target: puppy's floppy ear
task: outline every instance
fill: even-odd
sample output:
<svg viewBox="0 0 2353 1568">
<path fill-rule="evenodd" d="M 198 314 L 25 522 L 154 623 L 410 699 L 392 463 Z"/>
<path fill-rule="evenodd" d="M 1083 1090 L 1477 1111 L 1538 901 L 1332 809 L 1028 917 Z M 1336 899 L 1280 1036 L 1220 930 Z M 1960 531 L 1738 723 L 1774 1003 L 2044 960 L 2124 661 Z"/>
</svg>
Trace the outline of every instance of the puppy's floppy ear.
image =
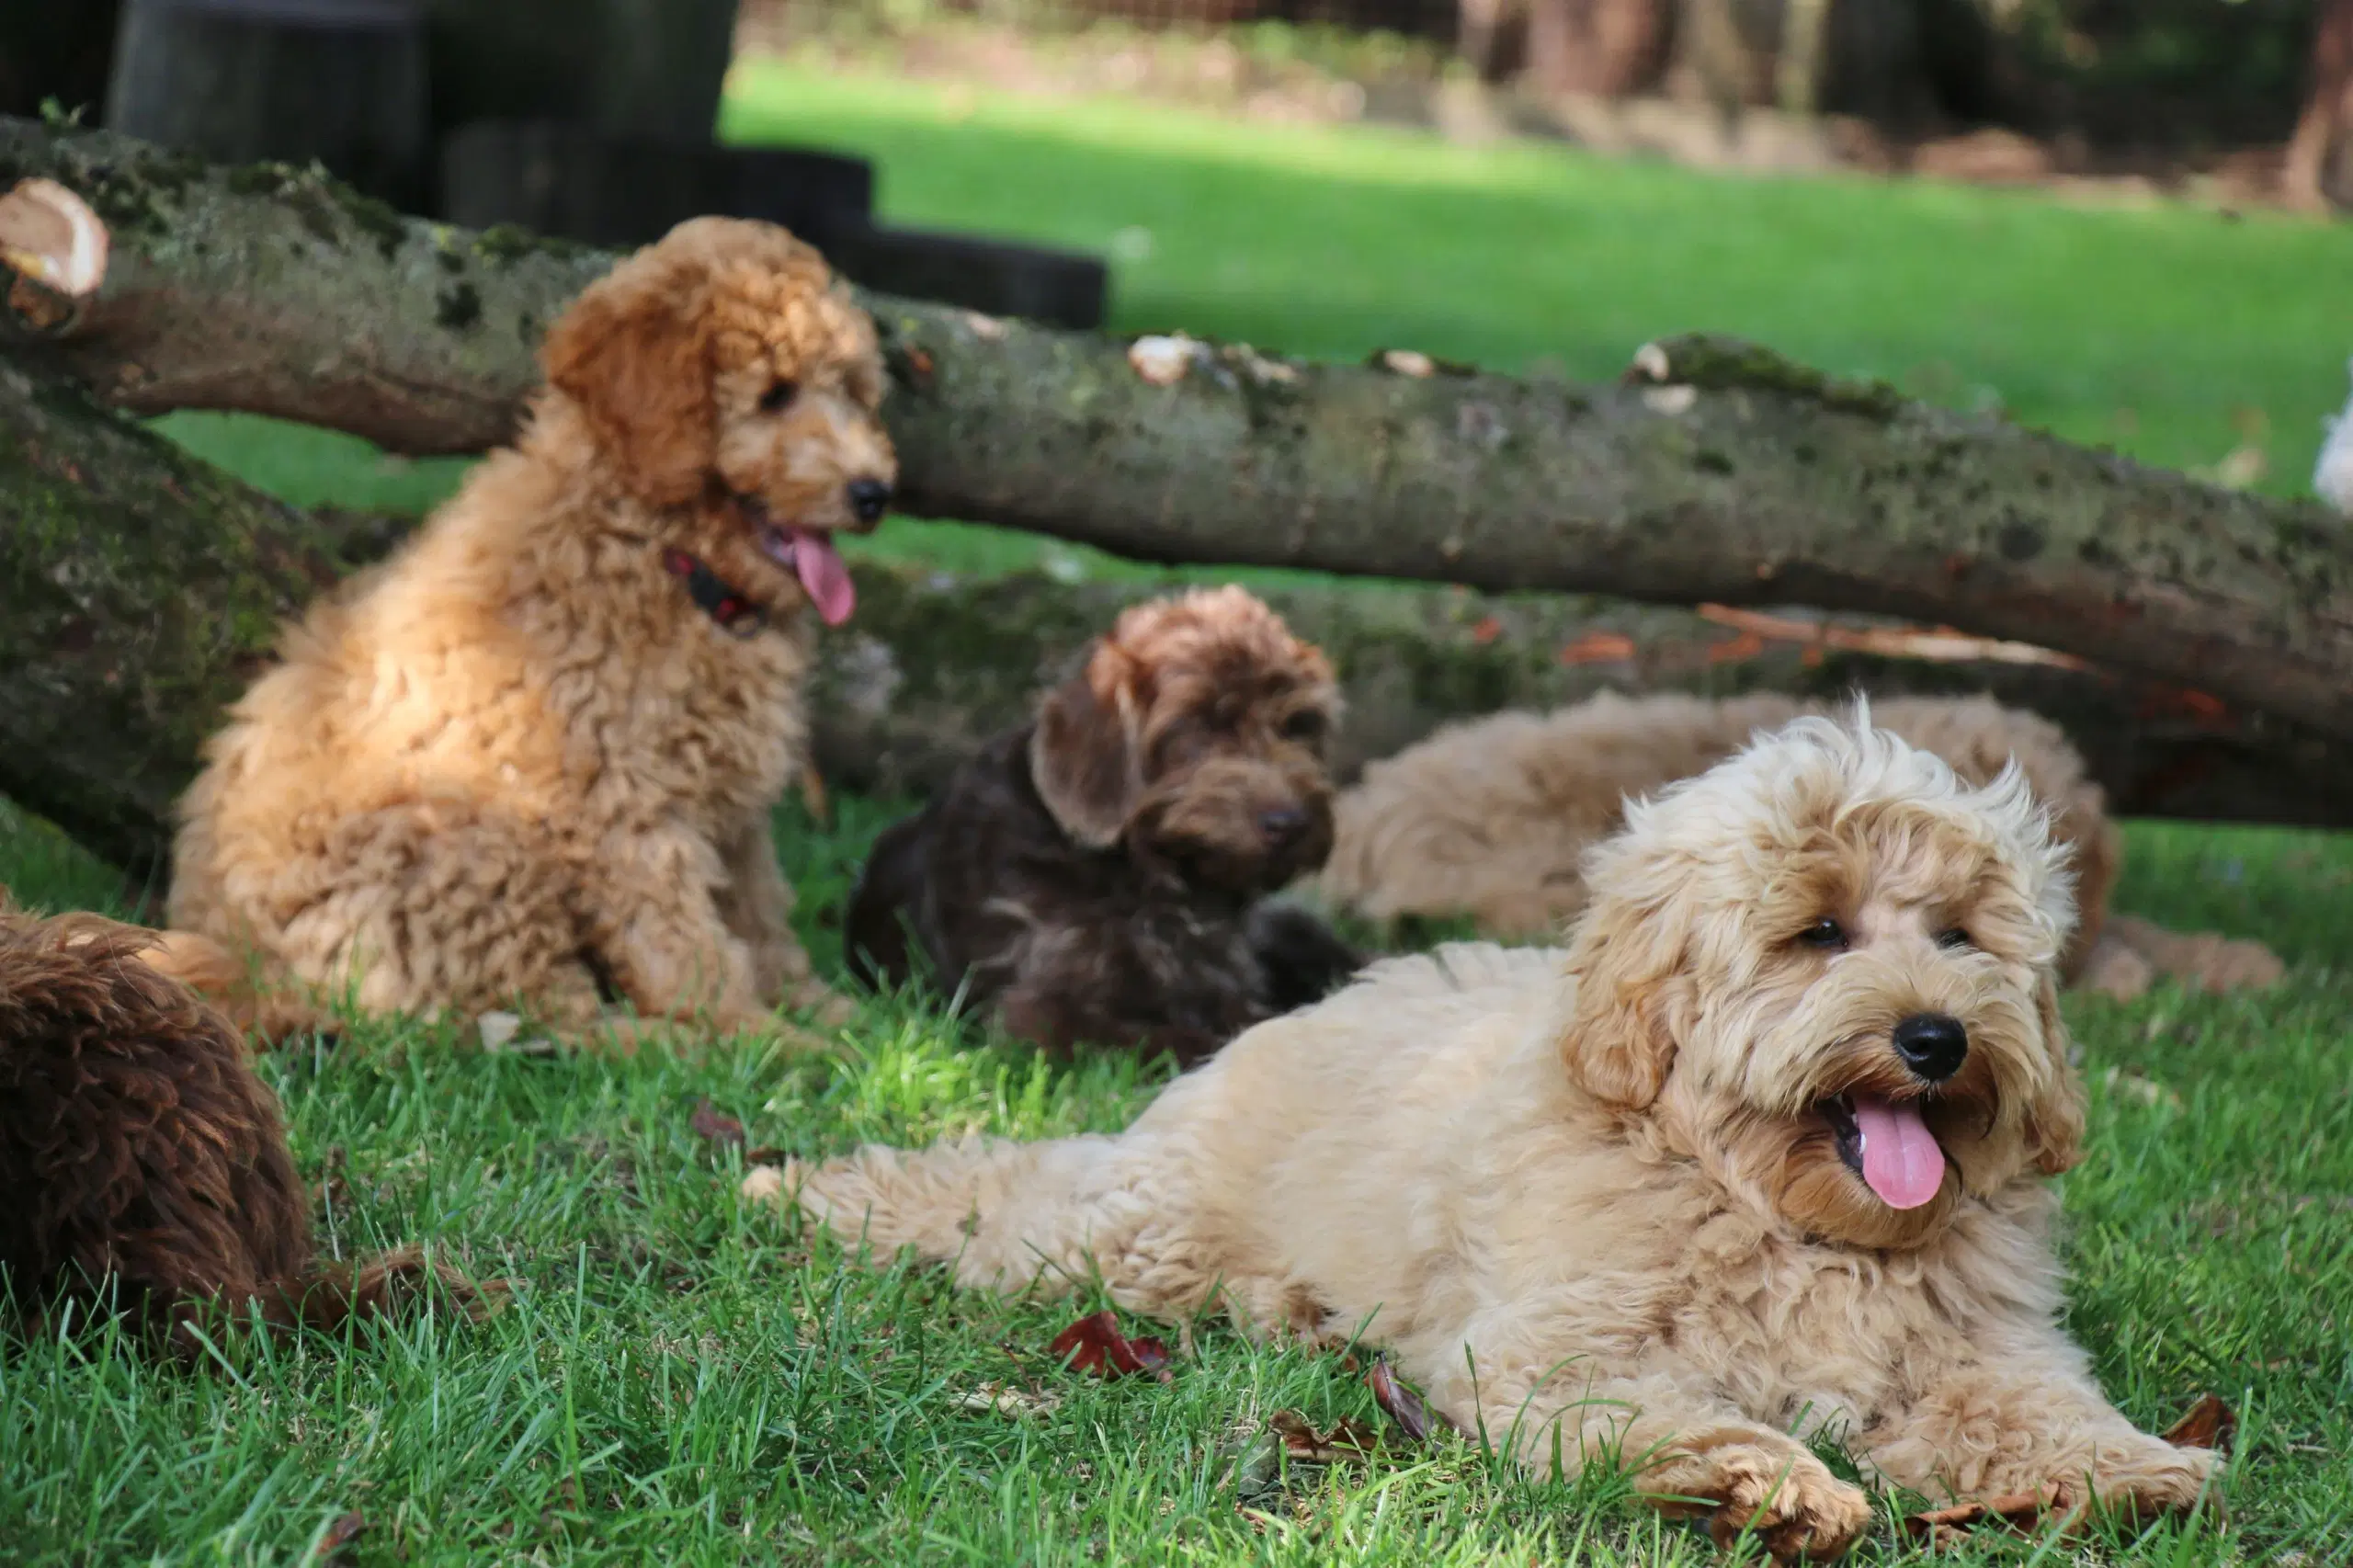
<svg viewBox="0 0 2353 1568">
<path fill-rule="evenodd" d="M 1140 724 L 1130 659 L 1108 642 L 1097 646 L 1085 670 L 1049 694 L 1040 705 L 1029 746 L 1033 782 L 1051 813 L 1074 842 L 1091 848 L 1104 848 L 1118 839 L 1142 790 L 1139 748 Z"/>
<path fill-rule="evenodd" d="M 642 254 L 589 287 L 551 328 L 540 351 L 549 383 L 579 405 L 598 445 L 610 456 L 631 492 L 654 506 L 684 506 L 699 496 L 715 459 L 715 415 L 708 347 L 708 324 L 700 271 L 665 258 Z"/>
<path fill-rule="evenodd" d="M 2059 1175 L 2080 1163 L 2086 1115 L 2078 1074 L 2069 1061 L 2070 1038 L 2060 1013 L 2055 980 L 2046 974 L 2039 983 L 2037 1004 L 2045 1046 L 2051 1056 L 2055 1075 L 2049 1088 L 2026 1113 L 2025 1141 L 2037 1169 L 2046 1175 Z"/>
<path fill-rule="evenodd" d="M 1566 969 L 1575 982 L 1575 996 L 1560 1046 L 1569 1075 L 1598 1102 L 1627 1109 L 1646 1108 L 1660 1094 L 1676 1056 L 1678 1011 L 1685 993 L 1677 983 L 1685 946 L 1681 926 L 1668 911 L 1603 895 L 1591 903 L 1573 936 Z"/>
</svg>

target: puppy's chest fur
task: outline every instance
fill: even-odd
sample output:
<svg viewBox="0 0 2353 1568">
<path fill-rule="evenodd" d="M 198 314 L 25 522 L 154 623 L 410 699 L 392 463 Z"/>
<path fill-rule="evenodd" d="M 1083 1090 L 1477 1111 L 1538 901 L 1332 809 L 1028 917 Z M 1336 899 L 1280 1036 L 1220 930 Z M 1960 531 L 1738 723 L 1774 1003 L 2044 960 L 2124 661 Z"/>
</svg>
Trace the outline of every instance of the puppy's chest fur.
<svg viewBox="0 0 2353 1568">
<path fill-rule="evenodd" d="M 800 691 L 813 656 L 813 633 L 798 613 L 773 614 L 756 633 L 742 637 L 717 623 L 663 567 L 657 550 L 640 540 L 608 535 L 592 542 L 582 581 L 540 600 L 525 596 L 512 608 L 531 639 L 546 679 L 549 703 L 565 726 L 565 769 L 593 794 L 607 791 L 711 804 L 727 813 L 766 810 L 781 795 L 806 744 L 806 720 Z"/>
<path fill-rule="evenodd" d="M 974 991 L 992 995 L 1025 974 L 1051 971 L 1098 994 L 1122 995 L 1137 1012 L 1159 1012 L 1169 1021 L 1224 1027 L 1231 1012 L 1257 1010 L 1266 982 L 1245 926 L 1245 905 L 1230 895 L 1193 887 L 1172 876 L 1151 876 L 1120 847 L 1095 851 L 1071 842 L 1040 799 L 1029 776 L 1027 729 L 994 740 L 959 775 L 931 812 L 927 881 L 919 927 L 940 967 L 969 976 Z"/>
<path fill-rule="evenodd" d="M 1980 1360 L 1999 1361 L 2001 1343 L 2054 1319 L 2059 1303 L 2040 1214 L 1998 1214 L 1972 1201 L 1946 1234 L 1916 1252 L 1870 1251 L 1787 1235 L 1748 1215 L 1719 1207 L 1700 1221 L 1661 1226 L 1645 1244 L 1625 1229 L 1597 1262 L 1625 1308 L 1617 1326 L 1601 1326 L 1599 1358 L 1629 1370 L 1665 1372 L 1688 1383 L 1695 1374 L 1753 1420 L 1809 1432 L 1829 1426 L 1863 1437 L 1914 1403 L 1925 1388 Z"/>
</svg>

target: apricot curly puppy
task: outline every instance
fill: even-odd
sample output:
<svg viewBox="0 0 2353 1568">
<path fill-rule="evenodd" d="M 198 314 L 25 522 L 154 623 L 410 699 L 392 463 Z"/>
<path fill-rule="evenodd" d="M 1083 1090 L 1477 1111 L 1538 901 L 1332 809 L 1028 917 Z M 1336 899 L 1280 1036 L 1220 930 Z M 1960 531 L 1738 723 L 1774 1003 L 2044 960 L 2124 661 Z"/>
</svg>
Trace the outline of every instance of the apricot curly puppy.
<svg viewBox="0 0 2353 1568">
<path fill-rule="evenodd" d="M 1333 901 L 1375 919 L 1470 915 L 1487 937 L 1544 940 L 1582 907 L 1586 895 L 1578 860 L 1587 846 L 1618 825 L 1622 801 L 1705 769 L 1755 734 L 1824 706 L 1770 693 L 1714 700 L 1672 694 L 1631 699 L 1608 693 L 1548 714 L 1507 712 L 1449 727 L 1391 758 L 1371 764 L 1337 804 L 1336 843 L 1320 887 Z M 2212 990 L 2275 984 L 2284 966 L 2259 943 L 2177 934 L 2109 911 L 2123 846 L 2080 756 L 2054 723 L 1983 698 L 1881 699 L 1871 709 L 1880 724 L 1944 759 L 1972 783 L 1987 783 L 2015 758 L 2053 815 L 2057 837 L 2073 846 L 2081 922 L 2061 965 L 2066 982 L 2123 997 L 2140 994 L 2160 973 Z"/>
<path fill-rule="evenodd" d="M 1331 842 L 1331 789 L 1323 752 L 1338 704 L 1330 664 L 1245 589 L 1230 585 L 1131 606 L 1089 650 L 1082 671 L 1044 698 L 1035 721 L 988 742 L 921 814 L 893 825 L 878 841 L 852 902 L 847 930 L 853 963 L 866 978 L 903 983 L 916 967 L 1018 1036 L 1058 1049 L 1082 1041 L 1169 1051 L 1187 1063 L 1201 1060 L 1252 1024 L 1321 997 L 1361 963 L 1360 957 L 1305 910 L 1266 898 L 1322 861 Z"/>
<path fill-rule="evenodd" d="M 183 801 L 170 923 L 264 954 L 283 974 L 378 1012 L 523 1007 L 562 1029 L 582 1029 L 615 999 L 646 1017 L 704 1018 L 723 1032 L 773 1025 L 772 1008 L 829 1002 L 785 921 L 791 901 L 771 842 L 770 812 L 806 754 L 804 694 L 816 617 L 835 624 L 852 614 L 855 594 L 832 535 L 872 527 L 890 496 L 895 459 L 875 413 L 884 387 L 871 323 L 833 283 L 817 252 L 765 223 L 697 219 L 585 290 L 550 333 L 541 353 L 549 381 L 515 448 L 494 454 L 396 557 L 316 605 L 206 749 L 207 766 Z"/>
<path fill-rule="evenodd" d="M 1870 1500 L 1809 1451 L 1810 1433 L 1840 1433 L 1878 1477 L 1939 1497 L 1979 1498 L 2039 1490 L 2151 1512 L 2193 1505 L 2218 1460 L 2138 1431 L 2105 1400 L 2063 1327 L 2050 1175 L 2076 1161 L 2084 1112 L 2057 1007 L 2056 964 L 2075 922 L 2063 851 L 2017 770 L 1978 789 L 1888 733 L 1808 717 L 1629 812 L 1586 863 L 1590 900 L 1564 951 L 1464 945 L 1381 963 L 1322 1006 L 1261 1025 L 1164 1092 L 1126 1133 L 1025 1145 L 990 1140 L 909 1153 L 884 1149 L 757 1177 L 844 1236 L 953 1262 L 961 1282 L 1009 1290 L 1101 1278 L 1124 1306 L 1173 1317 L 1217 1297 L 1254 1331 L 1367 1335 L 1449 1415 L 1536 1466 L 1627 1463 L 1659 1506 L 1708 1513 L 1720 1540 L 1748 1527 L 1779 1557 L 1836 1555 L 1869 1525 Z"/>
<path fill-rule="evenodd" d="M 221 1315 L 256 1307 L 271 1324 L 334 1329 L 348 1317 L 390 1315 L 423 1300 L 437 1278 L 454 1307 L 472 1313 L 484 1302 L 473 1288 L 405 1247 L 354 1267 L 319 1258 L 274 1097 L 250 1068 L 244 1041 L 230 1021 L 142 960 L 153 934 L 87 915 L 37 920 L 0 899 L 0 1284 L 37 1330 L 64 1301 L 113 1305 L 142 1337 L 187 1359 L 201 1352 L 197 1330 Z"/>
</svg>

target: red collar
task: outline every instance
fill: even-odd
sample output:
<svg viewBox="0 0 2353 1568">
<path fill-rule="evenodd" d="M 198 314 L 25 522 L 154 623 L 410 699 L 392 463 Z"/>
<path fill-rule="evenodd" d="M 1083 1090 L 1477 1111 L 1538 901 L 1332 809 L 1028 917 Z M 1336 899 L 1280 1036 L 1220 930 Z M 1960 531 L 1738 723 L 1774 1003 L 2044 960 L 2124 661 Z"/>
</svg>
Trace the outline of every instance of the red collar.
<svg viewBox="0 0 2353 1568">
<path fill-rule="evenodd" d="M 663 551 L 663 565 L 669 574 L 682 581 L 694 603 L 732 636 L 747 639 L 759 633 L 766 627 L 768 610 L 717 574 L 707 563 L 683 550 L 669 546 Z"/>
</svg>

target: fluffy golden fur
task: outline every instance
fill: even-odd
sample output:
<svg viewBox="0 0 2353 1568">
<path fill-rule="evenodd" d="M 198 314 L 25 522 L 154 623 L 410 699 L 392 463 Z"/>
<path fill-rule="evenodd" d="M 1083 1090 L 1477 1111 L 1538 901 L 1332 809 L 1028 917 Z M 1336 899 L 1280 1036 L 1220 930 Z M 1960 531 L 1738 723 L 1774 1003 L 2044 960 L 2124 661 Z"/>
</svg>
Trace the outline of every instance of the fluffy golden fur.
<svg viewBox="0 0 2353 1568">
<path fill-rule="evenodd" d="M 804 759 L 813 607 L 837 619 L 850 602 L 833 533 L 871 525 L 895 475 L 893 454 L 875 413 L 884 387 L 872 328 L 811 248 L 768 224 L 697 219 L 585 290 L 550 333 L 541 353 L 549 381 L 515 447 L 492 456 L 400 553 L 315 606 L 207 747 L 205 768 L 182 802 L 170 923 L 264 956 L 276 971 L 376 1012 L 521 1007 L 560 1029 L 580 1029 L 618 999 L 644 1017 L 699 1017 L 724 1031 L 771 1025 L 774 1006 L 831 1004 L 785 922 L 791 900 L 771 844 L 770 812 Z"/>
<path fill-rule="evenodd" d="M 1320 882 L 1325 896 L 1374 920 L 1470 915 L 1484 935 L 1508 939 L 1548 939 L 1585 903 L 1580 856 L 1620 823 L 1622 802 L 1711 767 L 1757 733 L 1823 707 L 1771 693 L 1713 700 L 1673 694 L 1632 699 L 1608 694 L 1545 715 L 1511 711 L 1443 729 L 1423 743 L 1370 767 L 1337 803 L 1335 847 Z M 2272 984 L 2284 969 L 2260 944 L 2177 935 L 2109 911 L 2123 846 L 2080 756 L 2054 723 L 1980 698 L 1888 699 L 1872 704 L 1877 722 L 1940 756 L 1972 784 L 1991 781 L 2014 757 L 2052 814 L 2057 837 L 2073 846 L 2081 922 L 2062 965 L 2066 981 L 2124 996 L 2139 994 L 2160 973 L 2211 990 Z"/>
<path fill-rule="evenodd" d="M 920 957 L 930 979 L 1017 1035 L 1057 1049 L 1083 1041 L 1169 1051 L 1187 1063 L 1201 1060 L 1252 1024 L 1323 996 L 1362 960 L 1310 914 L 1265 897 L 1321 863 L 1332 841 L 1331 786 L 1323 758 L 1339 700 L 1329 662 L 1250 593 L 1231 585 L 1131 606 L 1090 649 L 1080 671 L 1044 697 L 1035 721 L 989 742 L 924 811 L 881 835 L 853 899 L 846 930 L 852 963 L 865 978 L 904 983 Z"/>
<path fill-rule="evenodd" d="M 412 1247 L 353 1267 L 319 1258 L 275 1098 L 255 1074 L 236 1028 L 142 958 L 155 951 L 154 934 L 84 914 L 43 920 L 16 911 L 0 892 L 0 1286 L 37 1333 L 66 1301 L 117 1310 L 144 1340 L 192 1359 L 203 1342 L 197 1331 L 220 1313 L 256 1310 L 272 1324 L 335 1329 L 349 1317 L 391 1315 L 426 1299 L 437 1278 L 452 1305 L 473 1313 L 485 1301 L 456 1275 L 435 1269 Z"/>
<path fill-rule="evenodd" d="M 1888 733 L 1809 717 L 1643 805 L 1586 861 L 1590 898 L 1563 950 L 1465 945 L 1381 964 L 1319 1006 L 1261 1025 L 1165 1091 L 1126 1132 L 1029 1145 L 982 1141 L 912 1153 L 884 1149 L 755 1176 L 846 1237 L 949 1262 L 967 1285 L 1051 1289 L 1099 1276 L 1119 1303 L 1164 1317 L 1193 1312 L 1215 1297 L 1256 1332 L 1340 1335 L 1362 1328 L 1443 1411 L 1537 1466 L 1625 1463 L 1663 1507 L 1705 1511 L 1721 1537 L 1752 1525 L 1779 1556 L 1836 1554 L 1868 1526 L 1870 1501 L 1809 1451 L 1809 1434 L 1838 1433 L 1875 1476 L 1931 1495 L 1971 1499 L 2056 1487 L 2063 1498 L 2152 1511 L 2192 1506 L 2218 1461 L 2140 1432 L 2107 1402 L 2063 1328 L 2049 1175 L 2076 1160 L 2084 1111 L 2057 1006 L 2057 962 L 2075 924 L 2064 852 L 2017 771 L 1979 789 Z"/>
</svg>

